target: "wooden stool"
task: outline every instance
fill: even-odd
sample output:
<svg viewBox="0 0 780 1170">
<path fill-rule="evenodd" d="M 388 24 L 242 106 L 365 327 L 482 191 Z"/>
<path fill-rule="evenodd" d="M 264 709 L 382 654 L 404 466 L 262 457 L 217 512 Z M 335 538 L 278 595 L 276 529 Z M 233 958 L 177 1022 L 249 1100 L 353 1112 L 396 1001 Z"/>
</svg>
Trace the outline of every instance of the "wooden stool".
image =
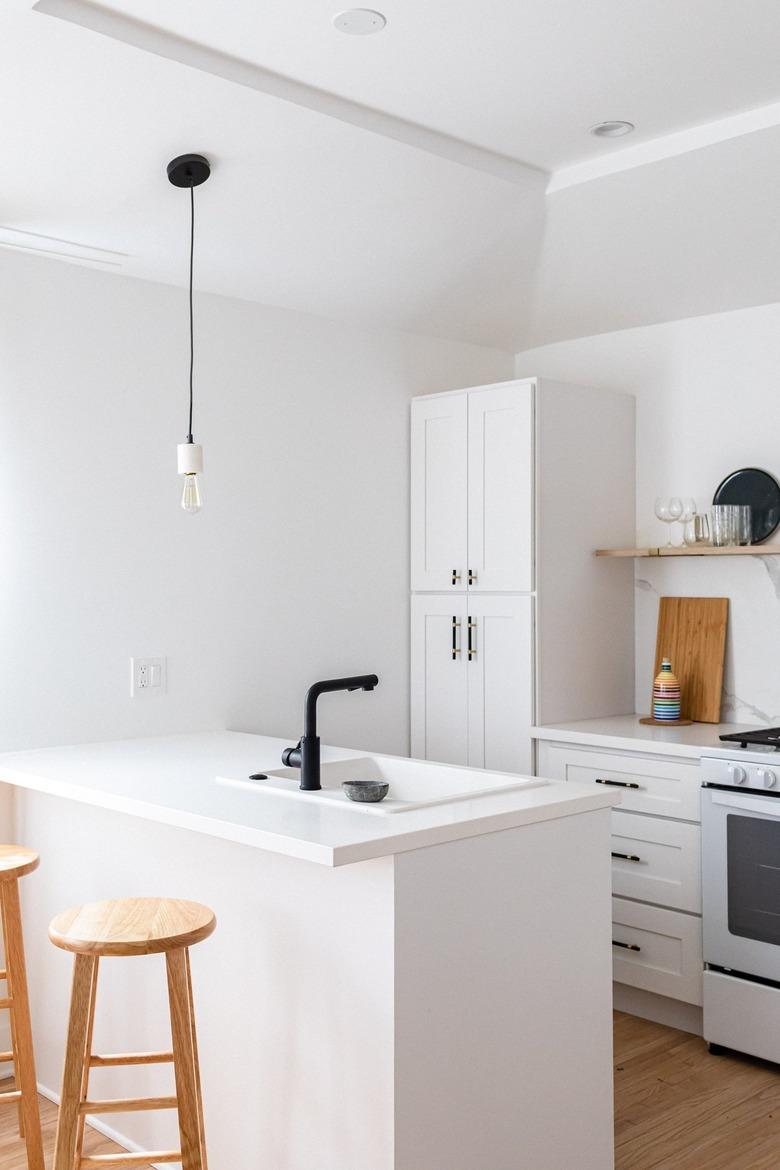
<svg viewBox="0 0 780 1170">
<path fill-rule="evenodd" d="M 17 1102 L 19 1113 L 19 1133 L 26 1141 L 28 1170 L 44 1170 L 40 1117 L 30 1017 L 18 882 L 19 878 L 35 870 L 39 864 L 39 855 L 28 849 L 12 845 L 0 845 L 0 911 L 5 953 L 6 970 L 0 970 L 0 978 L 6 981 L 8 995 L 0 1000 L 0 1008 L 9 1010 L 12 1051 L 0 1053 L 0 1063 L 13 1062 L 16 1088 L 11 1092 L 0 1093 L 0 1102 Z"/>
<path fill-rule="evenodd" d="M 93 903 L 68 910 L 53 919 L 49 931 L 52 943 L 75 954 L 71 1006 L 53 1170 L 75 1170 L 105 1166 L 139 1166 L 151 1163 L 181 1162 L 183 1170 L 207 1170 L 201 1091 L 188 947 L 210 936 L 217 922 L 212 911 L 203 905 L 181 900 L 144 898 Z M 99 959 L 105 956 L 133 956 L 165 953 L 166 957 L 173 1051 L 132 1054 L 98 1055 L 91 1053 Z M 91 1114 L 145 1110 L 178 1109 L 181 1150 L 90 1157 L 82 1154 L 85 1116 Z M 90 1068 L 156 1064 L 174 1063 L 176 1096 L 93 1101 L 87 1099 Z"/>
</svg>

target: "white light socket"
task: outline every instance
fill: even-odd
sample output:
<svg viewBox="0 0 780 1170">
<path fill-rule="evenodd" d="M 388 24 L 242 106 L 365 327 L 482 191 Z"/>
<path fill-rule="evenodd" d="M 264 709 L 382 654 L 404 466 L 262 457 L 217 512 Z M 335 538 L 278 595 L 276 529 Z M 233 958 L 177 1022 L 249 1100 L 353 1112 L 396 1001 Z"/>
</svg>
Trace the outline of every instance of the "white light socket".
<svg viewBox="0 0 780 1170">
<path fill-rule="evenodd" d="M 191 443 L 182 443 L 177 445 L 178 474 L 182 475 L 189 474 L 197 474 L 203 472 L 203 449 L 201 444 Z"/>
</svg>

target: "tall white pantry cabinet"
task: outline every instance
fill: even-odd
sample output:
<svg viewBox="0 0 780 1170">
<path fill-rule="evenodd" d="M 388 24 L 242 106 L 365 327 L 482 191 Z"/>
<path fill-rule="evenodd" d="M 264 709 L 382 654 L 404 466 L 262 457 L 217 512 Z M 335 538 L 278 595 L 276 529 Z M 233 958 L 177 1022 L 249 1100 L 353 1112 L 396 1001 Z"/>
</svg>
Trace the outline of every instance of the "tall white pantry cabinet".
<svg viewBox="0 0 780 1170">
<path fill-rule="evenodd" d="M 595 558 L 596 547 L 632 545 L 635 531 L 635 400 L 630 396 L 533 378 L 415 398 L 411 407 L 411 748 L 413 757 L 531 775 L 535 767 L 532 725 L 634 711 L 633 563 Z"/>
</svg>

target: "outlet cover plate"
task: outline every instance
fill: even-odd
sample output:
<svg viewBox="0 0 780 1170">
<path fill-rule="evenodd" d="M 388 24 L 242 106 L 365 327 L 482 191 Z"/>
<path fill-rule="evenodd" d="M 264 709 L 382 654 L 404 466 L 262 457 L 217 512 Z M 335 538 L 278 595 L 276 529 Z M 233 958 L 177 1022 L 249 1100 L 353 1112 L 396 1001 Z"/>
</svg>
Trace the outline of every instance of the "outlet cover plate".
<svg viewBox="0 0 780 1170">
<path fill-rule="evenodd" d="M 167 676 L 166 657 L 134 657 L 130 659 L 130 695 L 135 698 L 143 696 L 159 695 L 165 693 L 167 685 Z"/>
</svg>

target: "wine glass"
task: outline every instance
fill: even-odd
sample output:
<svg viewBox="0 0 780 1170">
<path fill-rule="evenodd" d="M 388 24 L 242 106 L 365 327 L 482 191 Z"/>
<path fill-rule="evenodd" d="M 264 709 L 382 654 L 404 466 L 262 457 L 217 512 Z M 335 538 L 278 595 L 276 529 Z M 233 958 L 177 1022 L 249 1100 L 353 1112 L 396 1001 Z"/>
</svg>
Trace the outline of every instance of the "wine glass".
<svg viewBox="0 0 780 1170">
<path fill-rule="evenodd" d="M 671 537 L 671 525 L 681 518 L 683 511 L 683 505 L 682 500 L 678 497 L 664 497 L 658 496 L 655 501 L 655 514 L 658 519 L 669 525 L 669 538 L 666 547 L 670 549 L 674 547 Z"/>
<path fill-rule="evenodd" d="M 696 500 L 691 497 L 681 497 L 682 508 L 682 512 L 679 518 L 680 523 L 683 525 L 683 544 L 686 546 L 692 546 L 696 543 L 695 534 L 695 527 L 693 522 L 696 515 Z"/>
</svg>

